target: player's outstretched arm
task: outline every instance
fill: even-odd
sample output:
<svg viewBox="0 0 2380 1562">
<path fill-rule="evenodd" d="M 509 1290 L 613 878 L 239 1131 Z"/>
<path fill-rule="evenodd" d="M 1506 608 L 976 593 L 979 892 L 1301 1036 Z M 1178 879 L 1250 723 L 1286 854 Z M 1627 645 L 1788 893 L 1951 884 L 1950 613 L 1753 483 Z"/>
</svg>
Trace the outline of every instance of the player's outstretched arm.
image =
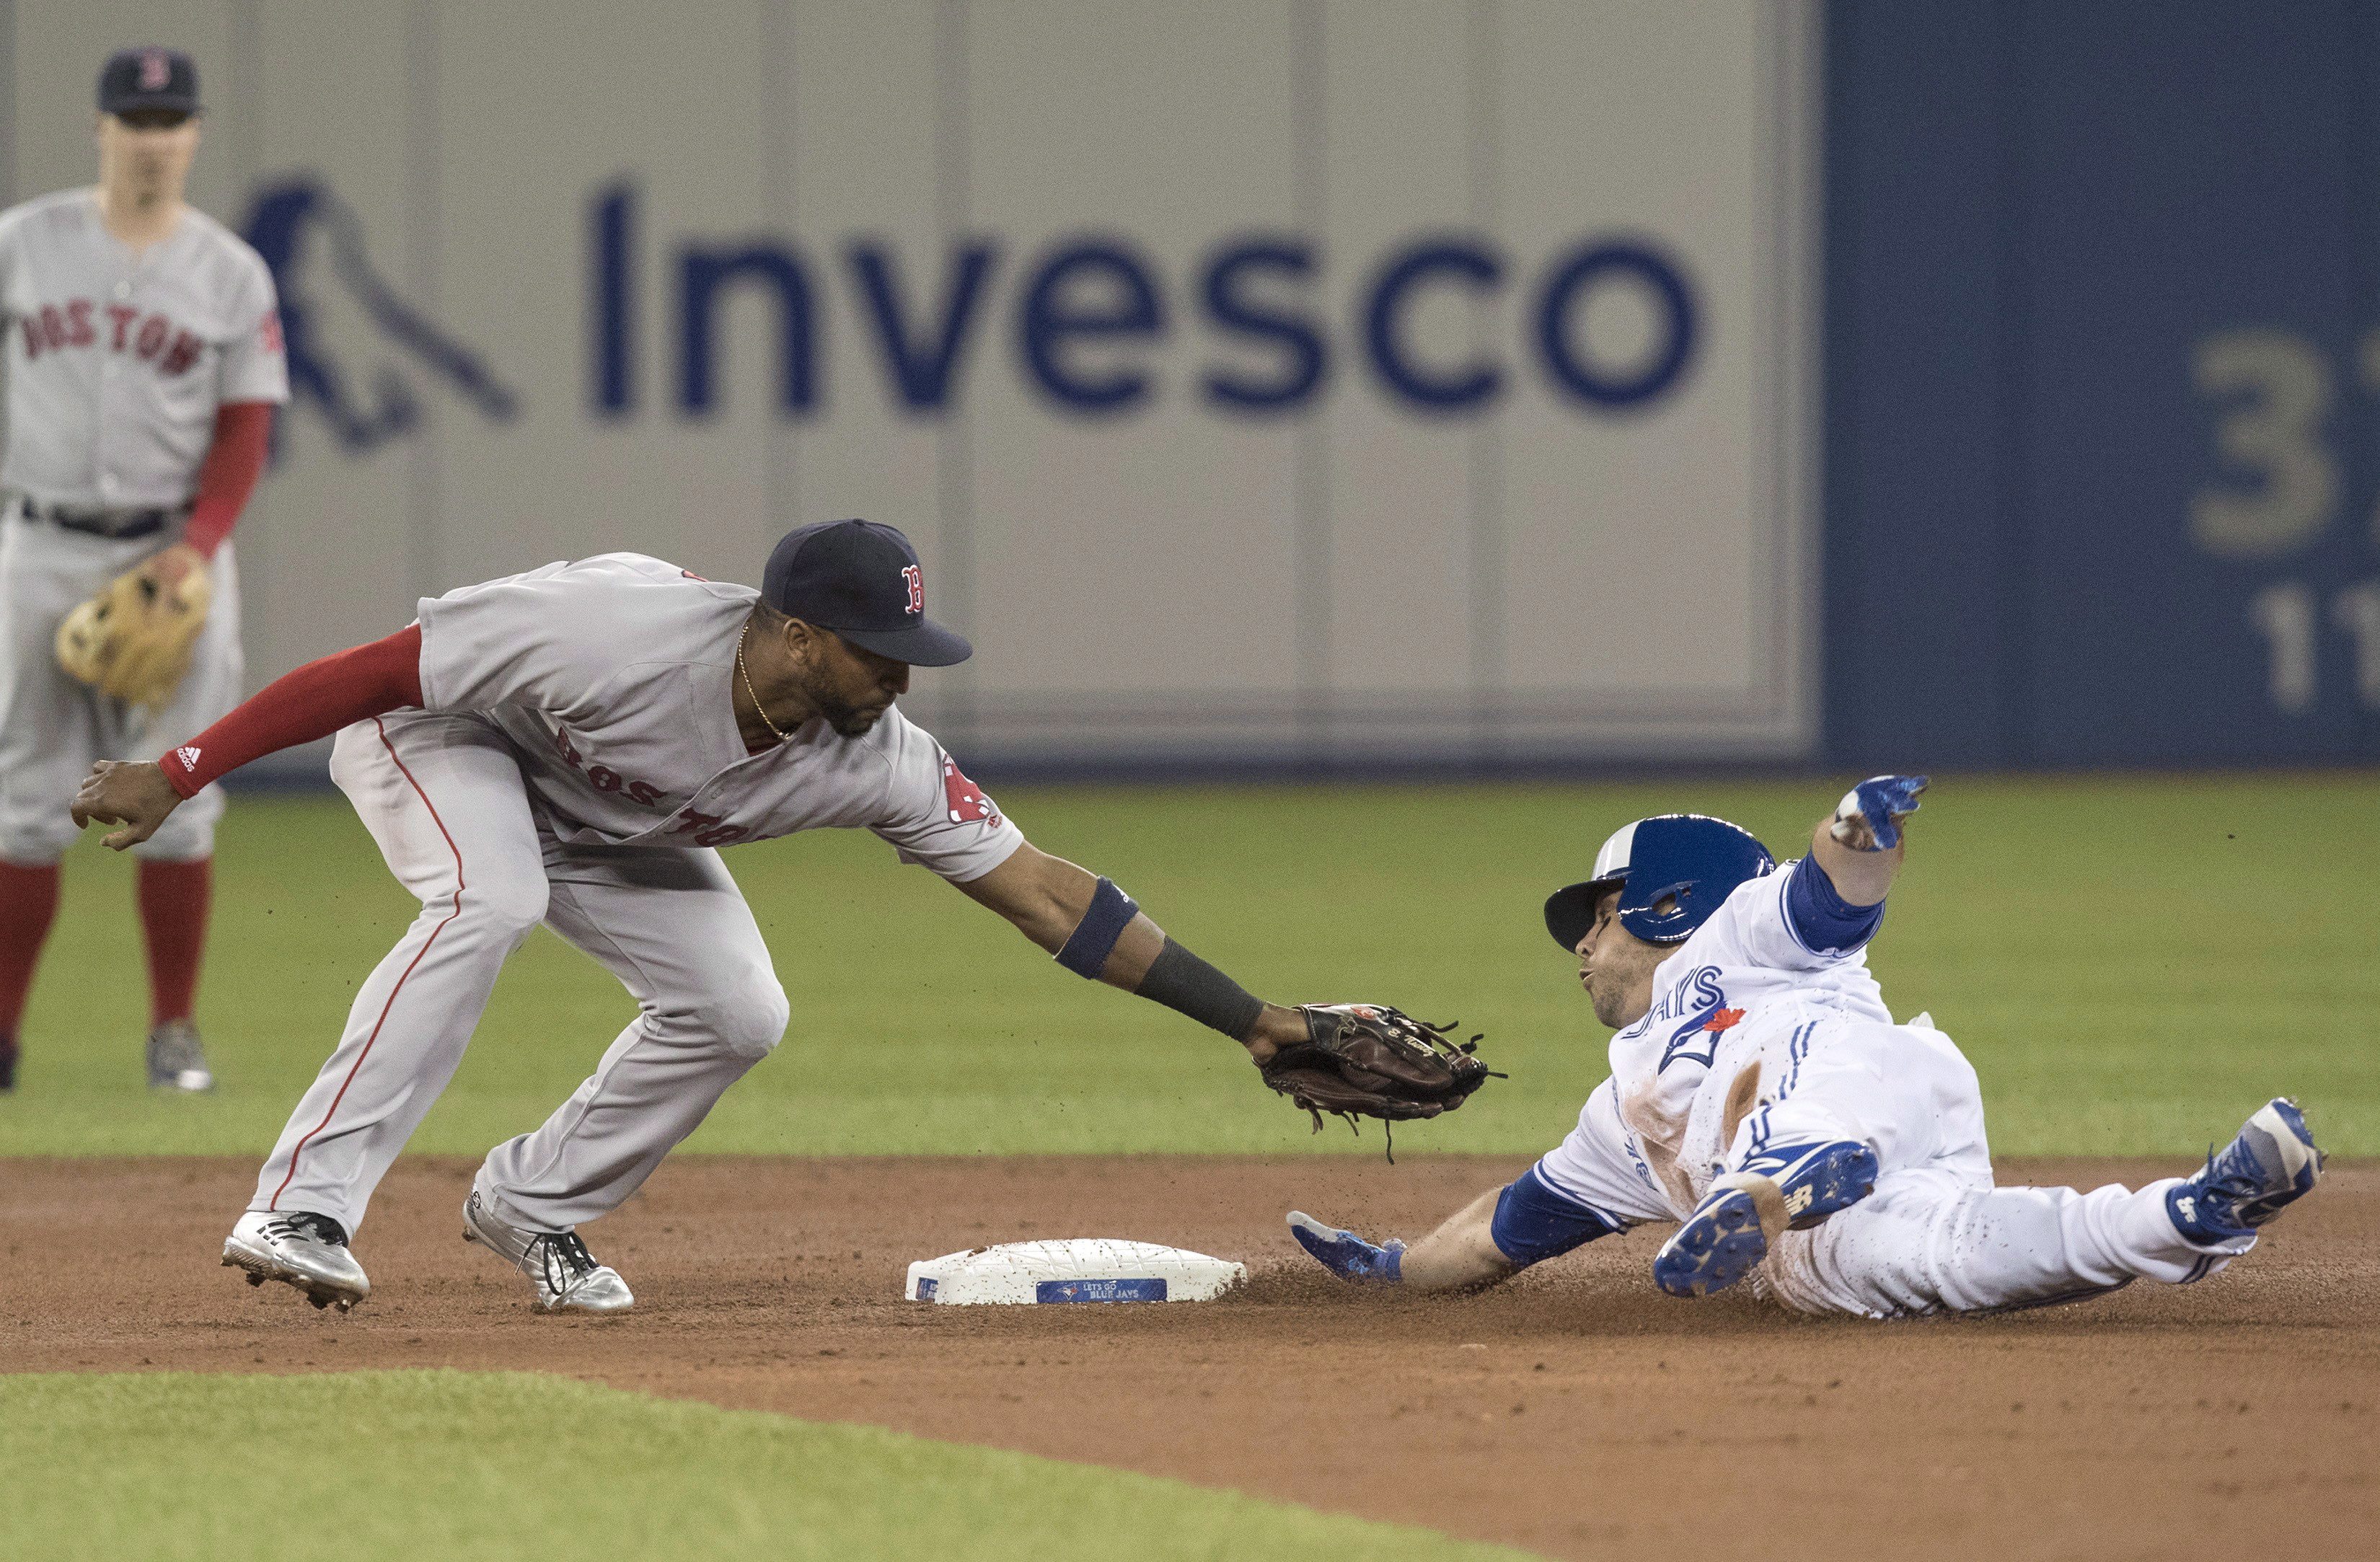
<svg viewBox="0 0 2380 1562">
<path fill-rule="evenodd" d="M 1242 1043 L 1259 1065 L 1280 1049 L 1308 1041 L 1309 1024 L 1298 1011 L 1265 1002 L 1171 938 L 1111 882 L 1026 842 L 995 869 L 958 887 L 976 901 L 999 914 L 1070 969 L 1175 1009 Z"/>
<path fill-rule="evenodd" d="M 423 702 L 419 668 L 421 645 L 419 627 L 414 624 L 394 635 L 309 663 L 269 684 L 203 733 L 152 763 L 99 762 L 79 788 L 70 809 L 79 829 L 93 820 L 123 826 L 103 838 L 103 844 L 119 851 L 150 838 L 174 808 L 222 775 L 267 754 L 325 736 L 354 721 Z"/>
<path fill-rule="evenodd" d="M 1310 1255 L 1340 1277 L 1360 1284 L 1391 1284 L 1424 1292 L 1477 1290 L 1500 1282 L 1521 1268 L 1498 1248 L 1491 1231 L 1502 1188 L 1488 1190 L 1409 1248 L 1398 1240 L 1376 1246 L 1353 1231 L 1331 1227 L 1303 1212 L 1292 1211 L 1287 1217 L 1293 1236 Z"/>
<path fill-rule="evenodd" d="M 1917 796 L 1928 787 L 1926 776 L 1883 775 L 1862 781 L 1846 795 L 1832 817 L 1820 822 L 1814 831 L 1811 857 L 1824 871 L 1840 898 L 1853 907 L 1872 907 L 1883 903 L 1906 855 L 1902 821 L 1920 808 Z"/>
<path fill-rule="evenodd" d="M 1395 1241 L 1377 1246 L 1351 1231 L 1332 1228 L 1299 1211 L 1288 1216 L 1292 1235 L 1323 1266 L 1354 1282 L 1395 1284 L 1427 1292 L 1476 1290 L 1498 1284 L 1523 1269 L 1621 1229 L 1624 1222 L 1559 1192 L 1535 1168 L 1510 1184 L 1487 1190 L 1409 1248 Z"/>
</svg>

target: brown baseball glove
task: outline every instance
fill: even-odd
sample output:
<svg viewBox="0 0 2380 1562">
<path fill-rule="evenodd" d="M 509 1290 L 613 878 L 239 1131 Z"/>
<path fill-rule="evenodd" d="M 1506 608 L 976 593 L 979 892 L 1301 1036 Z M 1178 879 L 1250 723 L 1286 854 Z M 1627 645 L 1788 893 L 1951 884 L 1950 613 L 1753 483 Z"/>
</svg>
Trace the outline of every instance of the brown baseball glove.
<svg viewBox="0 0 2380 1562">
<path fill-rule="evenodd" d="M 1488 1078 L 1503 1078 L 1474 1055 L 1479 1035 L 1459 1044 L 1451 1039 L 1451 1025 L 1429 1025 L 1385 1004 L 1303 1005 L 1310 1040 L 1281 1049 L 1260 1067 L 1266 1084 L 1310 1112 L 1318 1132 L 1325 1111 L 1343 1117 L 1354 1129 L 1357 1117 L 1371 1116 L 1388 1122 L 1432 1118 L 1459 1108 Z"/>
<path fill-rule="evenodd" d="M 205 624 L 212 599 L 211 580 L 205 568 L 195 565 L 171 586 L 161 585 L 143 566 L 119 575 L 93 598 L 77 606 L 61 624 L 55 641 L 59 665 L 70 675 L 115 699 L 156 708 L 168 702 L 190 666 L 194 641 Z"/>
</svg>

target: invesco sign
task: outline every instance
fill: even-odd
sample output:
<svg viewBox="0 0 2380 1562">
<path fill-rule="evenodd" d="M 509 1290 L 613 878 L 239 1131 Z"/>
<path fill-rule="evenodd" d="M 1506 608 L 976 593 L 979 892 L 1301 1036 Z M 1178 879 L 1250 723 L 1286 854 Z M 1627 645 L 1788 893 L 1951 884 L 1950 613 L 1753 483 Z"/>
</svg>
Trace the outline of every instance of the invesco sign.
<svg viewBox="0 0 2380 1562">
<path fill-rule="evenodd" d="M 673 400 L 685 414 L 702 415 L 718 407 L 720 307 L 734 289 L 755 288 L 774 297 L 778 325 L 777 398 L 786 414 L 809 414 L 826 401 L 820 339 L 826 285 L 845 288 L 896 406 L 917 417 L 941 416 L 953 406 L 971 347 L 1002 316 L 1018 374 L 1057 407 L 1091 418 L 1131 412 L 1162 394 L 1145 353 L 1175 331 L 1184 311 L 1239 360 L 1200 369 L 1193 393 L 1219 412 L 1252 416 L 1295 414 L 1325 393 L 1341 347 L 1312 299 L 1323 266 L 1313 241 L 1287 234 L 1226 238 L 1199 265 L 1186 302 L 1169 294 L 1156 267 L 1129 238 L 1091 235 L 1064 239 L 1014 265 L 995 238 L 975 237 L 951 245 L 934 279 L 919 285 L 887 244 L 859 237 L 828 263 L 782 242 L 685 243 L 674 253 Z M 1524 362 L 1564 402 L 1586 413 L 1635 413 L 1679 389 L 1694 362 L 1699 328 L 1696 300 L 1681 263 L 1641 238 L 1585 236 L 1554 253 L 1523 278 L 1488 239 L 1443 233 L 1399 242 L 1375 260 L 1346 321 L 1353 350 L 1389 396 L 1424 415 L 1469 416 L 1492 408 Z M 632 413 L 640 403 L 639 313 L 649 303 L 638 272 L 638 192 L 625 184 L 597 191 L 589 212 L 593 406 L 607 417 Z M 1511 287 L 1525 287 L 1518 350 L 1427 353 L 1416 340 L 1411 316 L 1435 292 L 1484 301 Z M 1585 315 L 1605 289 L 1634 294 L 1650 321 L 1644 345 L 1621 362 L 1599 358 L 1585 339 Z"/>
</svg>

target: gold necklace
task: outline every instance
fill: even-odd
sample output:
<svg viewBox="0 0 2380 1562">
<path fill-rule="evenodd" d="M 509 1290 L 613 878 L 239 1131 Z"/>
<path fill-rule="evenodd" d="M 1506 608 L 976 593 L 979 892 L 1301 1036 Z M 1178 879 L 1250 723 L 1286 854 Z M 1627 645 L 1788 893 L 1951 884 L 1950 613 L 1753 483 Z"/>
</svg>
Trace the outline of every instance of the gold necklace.
<svg viewBox="0 0 2380 1562">
<path fill-rule="evenodd" d="M 777 726 L 771 718 L 752 684 L 745 662 L 744 643 L 748 635 L 748 621 L 740 633 L 736 653 L 736 666 L 747 693 L 763 722 L 781 744 L 790 740 L 790 734 Z"/>
</svg>

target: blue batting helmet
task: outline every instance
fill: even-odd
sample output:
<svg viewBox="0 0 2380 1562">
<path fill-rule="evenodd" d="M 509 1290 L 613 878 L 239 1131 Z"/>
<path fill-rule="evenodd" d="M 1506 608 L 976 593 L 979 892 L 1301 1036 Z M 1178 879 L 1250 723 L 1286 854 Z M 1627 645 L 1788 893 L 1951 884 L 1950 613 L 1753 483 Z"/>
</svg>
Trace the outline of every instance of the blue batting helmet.
<svg viewBox="0 0 2380 1562">
<path fill-rule="evenodd" d="M 1556 891 L 1545 903 L 1546 925 L 1557 943 L 1572 951 L 1594 924 L 1597 902 L 1614 887 L 1621 890 L 1617 912 L 1622 927 L 1644 941 L 1663 945 L 1682 942 L 1712 915 L 1739 885 L 1772 871 L 1776 861 L 1756 838 L 1736 825 L 1706 815 L 1675 814 L 1641 818 L 1614 833 L 1598 851 L 1590 879 Z"/>
</svg>

